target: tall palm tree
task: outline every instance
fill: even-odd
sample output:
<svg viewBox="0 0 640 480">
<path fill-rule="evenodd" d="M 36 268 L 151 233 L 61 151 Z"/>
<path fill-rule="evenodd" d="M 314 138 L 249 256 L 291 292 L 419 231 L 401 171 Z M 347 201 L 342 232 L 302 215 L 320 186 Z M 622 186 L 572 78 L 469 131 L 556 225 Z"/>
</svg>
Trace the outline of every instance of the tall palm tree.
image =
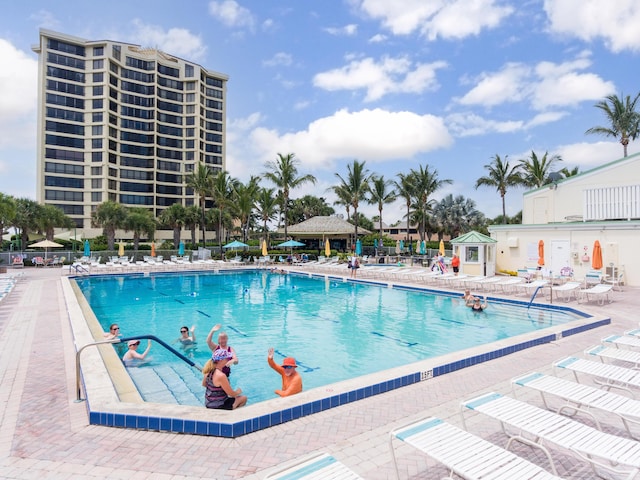
<svg viewBox="0 0 640 480">
<path fill-rule="evenodd" d="M 277 204 L 278 206 L 277 198 L 274 196 L 275 190 L 274 188 L 260 188 L 256 197 L 255 203 L 255 207 L 260 218 L 263 223 L 263 231 L 266 237 L 267 244 L 269 244 L 269 231 L 267 227 L 268 222 L 276 218 L 277 214 Z"/>
<path fill-rule="evenodd" d="M 557 155 L 549 156 L 547 151 L 540 159 L 533 150 L 528 158 L 519 160 L 519 165 L 522 171 L 523 183 L 526 186 L 534 188 L 539 188 L 546 184 L 550 183 L 549 175 L 555 164 L 563 160 Z"/>
<path fill-rule="evenodd" d="M 212 170 L 205 163 L 199 163 L 196 170 L 186 178 L 186 183 L 187 187 L 193 189 L 196 194 L 198 195 L 202 218 L 201 219 L 202 239 L 203 247 L 206 246 L 206 223 L 205 219 L 206 207 L 206 197 L 209 196 L 212 188 L 213 176 Z"/>
<path fill-rule="evenodd" d="M 392 181 L 385 179 L 383 175 L 378 177 L 374 175 L 369 186 L 369 194 L 368 203 L 377 205 L 379 213 L 379 237 L 381 242 L 383 237 L 382 217 L 382 213 L 384 205 L 394 202 L 396 200 L 396 196 L 393 191 L 389 190 L 393 183 Z"/>
<path fill-rule="evenodd" d="M 483 214 L 477 210 L 475 202 L 461 195 L 457 195 L 449 194 L 434 206 L 433 211 L 437 226 L 438 235 L 441 240 L 445 234 L 453 238 L 466 231 L 476 228 L 481 228 L 485 226 L 486 220 Z"/>
<path fill-rule="evenodd" d="M 72 228 L 76 224 L 71 218 L 64 214 L 62 209 L 53 205 L 44 204 L 40 206 L 40 213 L 37 222 L 39 230 L 44 233 L 47 240 L 53 241 L 54 237 L 54 230 L 56 227 L 63 228 Z"/>
<path fill-rule="evenodd" d="M 282 192 L 282 212 L 284 219 L 284 229 L 285 239 L 288 238 L 288 208 L 290 191 L 293 189 L 306 183 L 316 184 L 316 179 L 312 174 L 299 175 L 298 170 L 299 160 L 295 158 L 295 153 L 290 153 L 286 155 L 278 153 L 278 158 L 274 161 L 270 161 L 265 164 L 266 168 L 270 170 L 263 175 L 269 180 Z"/>
<path fill-rule="evenodd" d="M 34 231 L 38 229 L 38 221 L 40 209 L 40 205 L 36 202 L 27 198 L 19 198 L 15 200 L 15 214 L 13 222 L 13 226 L 17 228 L 21 231 L 21 247 L 22 249 L 26 248 L 26 243 L 29 239 L 29 232 Z"/>
<path fill-rule="evenodd" d="M 217 234 L 219 243 L 220 251 L 222 254 L 223 230 L 223 217 L 228 213 L 226 210 L 228 206 L 232 204 L 234 189 L 240 182 L 236 179 L 231 177 L 227 171 L 221 171 L 212 179 L 211 192 L 214 203 L 219 210 L 218 219 L 218 230 Z"/>
<path fill-rule="evenodd" d="M 347 192 L 351 207 L 352 206 L 354 211 L 353 216 L 355 228 L 355 238 L 358 239 L 358 209 L 360 201 L 366 200 L 366 195 L 369 189 L 369 183 L 371 175 L 365 166 L 366 161 L 359 162 L 358 160 L 354 160 L 351 164 L 347 165 L 347 177 L 343 178 L 339 173 L 334 174 L 341 182 L 337 187 L 340 191 Z"/>
<path fill-rule="evenodd" d="M 174 248 L 178 248 L 180 242 L 181 230 L 185 223 L 185 207 L 180 203 L 174 203 L 162 212 L 160 216 L 160 221 L 163 225 L 172 229 L 173 233 Z"/>
<path fill-rule="evenodd" d="M 564 178 L 568 178 L 579 174 L 579 168 L 580 167 L 576 166 L 574 168 L 570 169 L 566 167 L 561 169 L 560 172 Z"/>
<path fill-rule="evenodd" d="M 349 221 L 351 217 L 350 213 L 351 205 L 351 200 L 349 191 L 341 185 L 339 185 L 331 188 L 337 197 L 337 199 L 332 203 L 335 205 L 344 206 L 347 214 L 347 221 Z"/>
<path fill-rule="evenodd" d="M 502 205 L 502 222 L 506 224 L 506 202 L 505 198 L 508 187 L 522 185 L 524 182 L 520 173 L 521 165 L 518 164 L 511 166 L 506 155 L 503 161 L 497 153 L 493 158 L 491 163 L 483 167 L 488 171 L 488 175 L 480 178 L 476 181 L 475 188 L 477 190 L 481 186 L 495 187 L 500 194 Z"/>
<path fill-rule="evenodd" d="M 415 192 L 414 178 L 409 174 L 398 173 L 398 180 L 394 181 L 394 184 L 396 188 L 397 196 L 403 199 L 407 208 L 406 221 L 406 241 L 409 241 L 409 230 L 412 218 L 411 213 L 411 209 Z"/>
<path fill-rule="evenodd" d="M 428 212 L 431 206 L 430 197 L 444 185 L 453 183 L 451 179 L 439 179 L 437 169 L 430 170 L 427 164 L 425 167 L 421 166 L 417 169 L 411 169 L 410 174 L 413 178 L 412 182 L 415 189 L 414 196 L 416 207 L 420 214 L 421 219 L 420 224 L 420 240 L 425 239 L 425 233 L 428 221 Z"/>
<path fill-rule="evenodd" d="M 253 214 L 255 201 L 257 197 L 259 185 L 258 186 L 259 178 L 255 176 L 252 176 L 246 184 L 239 182 L 234 186 L 233 193 L 233 207 L 232 209 L 234 216 L 240 220 L 240 227 L 242 235 L 242 241 L 246 242 L 248 238 L 249 229 Z"/>
<path fill-rule="evenodd" d="M 106 201 L 99 205 L 93 213 L 92 218 L 92 225 L 103 228 L 103 233 L 107 239 L 108 249 L 113 251 L 115 242 L 115 233 L 117 228 L 122 228 L 127 214 L 126 208 L 120 204 L 112 201 Z"/>
<path fill-rule="evenodd" d="M 191 205 L 185 208 L 184 222 L 185 226 L 191 233 L 191 238 L 192 248 L 195 249 L 197 244 L 196 237 L 196 231 L 198 226 L 201 221 L 202 214 L 200 208 L 196 205 Z"/>
<path fill-rule="evenodd" d="M 635 140 L 640 133 L 640 114 L 636 109 L 636 105 L 640 97 L 640 92 L 632 100 L 630 96 L 622 97 L 615 95 L 608 95 L 606 99 L 595 104 L 595 107 L 601 109 L 605 115 L 610 125 L 606 127 L 602 126 L 597 126 L 589 129 L 584 133 L 591 134 L 600 134 L 610 137 L 618 138 L 623 147 L 624 158 L 627 156 L 627 147 L 630 140 Z"/>
<path fill-rule="evenodd" d="M 13 224 L 15 217 L 16 213 L 16 209 L 15 200 L 12 196 L 0 193 L 0 246 L 2 242 L 1 238 L 5 231 L 5 228 Z"/>
<path fill-rule="evenodd" d="M 152 213 L 148 209 L 139 207 L 127 208 L 127 213 L 123 223 L 123 228 L 127 231 L 133 231 L 134 250 L 137 254 L 140 239 L 143 234 L 147 236 L 147 238 L 152 238 L 157 226 L 156 220 Z"/>
</svg>

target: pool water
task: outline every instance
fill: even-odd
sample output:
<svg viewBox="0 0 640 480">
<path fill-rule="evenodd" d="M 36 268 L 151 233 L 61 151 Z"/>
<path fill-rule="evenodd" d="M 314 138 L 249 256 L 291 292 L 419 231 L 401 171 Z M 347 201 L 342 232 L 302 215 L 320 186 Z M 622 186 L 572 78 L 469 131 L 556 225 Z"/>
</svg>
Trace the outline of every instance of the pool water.
<svg viewBox="0 0 640 480">
<path fill-rule="evenodd" d="M 203 365 L 212 354 L 206 344 L 206 336 L 213 325 L 220 323 L 237 353 L 240 363 L 232 368 L 231 383 L 233 387 L 241 387 L 252 404 L 275 397 L 274 390 L 280 387 L 280 376 L 269 368 L 266 360 L 269 347 L 276 348 L 275 360 L 280 363 L 285 356 L 295 356 L 306 389 L 317 387 L 379 371 L 579 319 L 576 313 L 490 301 L 486 312 L 474 313 L 457 297 L 323 278 L 292 274 L 283 275 L 257 270 L 224 273 L 204 272 L 76 278 L 77 282 L 105 331 L 111 323 L 118 323 L 124 337 L 152 334 L 171 344 L 179 337 L 181 326 L 196 326 L 197 348 L 188 353 L 196 363 Z M 143 368 L 183 362 L 159 345 L 153 345 L 149 364 Z M 147 344 L 143 341 L 139 351 Z"/>
</svg>

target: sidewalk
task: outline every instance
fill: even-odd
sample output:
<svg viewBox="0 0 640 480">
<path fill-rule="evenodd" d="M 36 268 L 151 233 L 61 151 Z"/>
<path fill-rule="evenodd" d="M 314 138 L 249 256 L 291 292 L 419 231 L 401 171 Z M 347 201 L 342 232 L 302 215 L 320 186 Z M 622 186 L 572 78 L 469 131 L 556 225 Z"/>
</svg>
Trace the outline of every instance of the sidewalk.
<svg viewBox="0 0 640 480">
<path fill-rule="evenodd" d="M 427 415 L 436 415 L 459 426 L 458 401 L 491 390 L 510 393 L 509 378 L 534 370 L 547 372 L 552 361 L 571 354 L 580 354 L 584 348 L 596 344 L 606 335 L 637 327 L 637 313 L 640 306 L 640 289 L 625 288 L 624 292 L 615 294 L 613 303 L 601 307 L 593 304 L 579 308 L 612 317 L 612 325 L 567 338 L 417 384 L 336 408 L 235 439 L 204 437 L 88 426 L 85 403 L 75 403 L 75 351 L 60 287 L 60 269 L 25 268 L 13 291 L 0 302 L 0 478 L 23 479 L 98 479 L 177 479 L 200 478 L 231 479 L 261 479 L 277 464 L 318 451 L 328 452 L 368 480 L 395 479 L 388 443 L 388 432 L 397 426 Z M 440 467 L 427 471 L 426 457 L 403 445 L 398 449 L 401 478 L 440 479 L 445 471 Z M 558 475 L 572 479 L 594 478 L 591 471 L 562 452 L 553 452 L 562 460 Z M 503 446 L 505 439 L 496 423 L 473 417 L 470 430 Z M 518 447 L 515 451 L 548 469 L 545 458 L 528 448 Z"/>
</svg>

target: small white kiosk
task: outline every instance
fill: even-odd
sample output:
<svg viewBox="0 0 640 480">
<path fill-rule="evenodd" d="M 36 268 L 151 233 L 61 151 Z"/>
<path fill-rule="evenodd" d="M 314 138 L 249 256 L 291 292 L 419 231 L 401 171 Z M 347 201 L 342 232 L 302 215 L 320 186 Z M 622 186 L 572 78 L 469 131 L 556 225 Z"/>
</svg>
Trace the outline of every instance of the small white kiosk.
<svg viewBox="0 0 640 480">
<path fill-rule="evenodd" d="M 471 231 L 456 238 L 450 241 L 454 254 L 458 255 L 460 259 L 460 272 L 470 275 L 482 275 L 491 276 L 495 275 L 496 267 L 496 245 L 497 241 L 487 236 L 475 231 Z"/>
</svg>

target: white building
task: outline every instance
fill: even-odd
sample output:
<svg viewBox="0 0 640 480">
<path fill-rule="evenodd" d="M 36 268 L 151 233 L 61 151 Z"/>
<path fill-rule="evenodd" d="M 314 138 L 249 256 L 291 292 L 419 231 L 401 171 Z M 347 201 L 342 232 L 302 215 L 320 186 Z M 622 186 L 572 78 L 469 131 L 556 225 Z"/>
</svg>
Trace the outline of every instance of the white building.
<svg viewBox="0 0 640 480">
<path fill-rule="evenodd" d="M 154 49 L 108 40 L 87 40 L 41 29 L 39 44 L 32 48 L 39 56 L 39 80 L 37 168 L 37 202 L 58 206 L 77 223 L 78 236 L 90 238 L 102 234 L 100 229 L 91 228 L 91 215 L 98 205 L 110 199 L 126 206 L 147 207 L 157 218 L 165 208 L 175 203 L 186 206 L 197 204 L 196 194 L 185 187 L 185 178 L 201 161 L 216 173 L 225 169 L 226 75 L 210 71 L 197 64 Z M 172 238 L 172 232 L 158 232 L 157 238 Z"/>
<path fill-rule="evenodd" d="M 538 259 L 538 242 L 543 239 L 545 247 L 545 268 L 557 274 L 561 268 L 568 266 L 574 270 L 576 278 L 582 278 L 592 267 L 591 261 L 594 243 L 598 240 L 602 248 L 603 261 L 602 274 L 622 273 L 626 285 L 640 286 L 640 250 L 635 249 L 640 246 L 640 154 L 635 154 L 528 192 L 524 193 L 522 225 L 496 225 L 489 227 L 492 238 L 497 240 L 497 270 L 515 270 L 525 267 L 535 267 Z"/>
</svg>

